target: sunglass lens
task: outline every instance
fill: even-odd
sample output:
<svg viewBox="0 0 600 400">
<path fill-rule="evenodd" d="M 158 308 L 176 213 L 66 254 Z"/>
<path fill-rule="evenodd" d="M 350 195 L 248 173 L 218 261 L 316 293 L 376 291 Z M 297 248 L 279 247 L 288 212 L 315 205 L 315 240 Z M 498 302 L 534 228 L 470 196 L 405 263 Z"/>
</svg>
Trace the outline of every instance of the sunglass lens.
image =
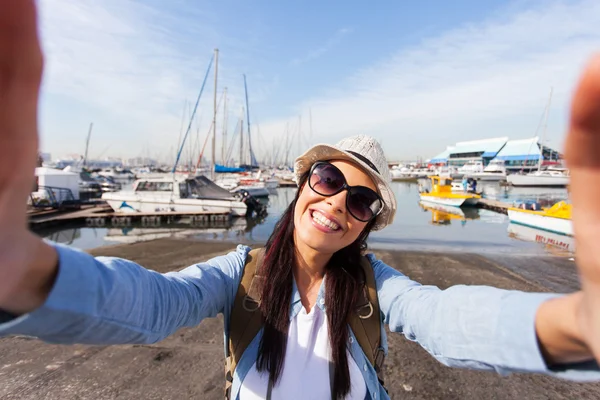
<svg viewBox="0 0 600 400">
<path fill-rule="evenodd" d="M 319 164 L 314 168 L 310 178 L 310 187 L 316 192 L 322 195 L 327 196 L 335 194 L 343 187 L 345 182 L 343 174 L 334 166 L 330 164 Z"/>
<path fill-rule="evenodd" d="M 348 209 L 354 217 L 361 221 L 368 221 L 379 213 L 382 207 L 382 202 L 378 195 L 371 189 L 364 187 L 353 187 L 349 192 L 347 201 L 348 203 Z"/>
</svg>

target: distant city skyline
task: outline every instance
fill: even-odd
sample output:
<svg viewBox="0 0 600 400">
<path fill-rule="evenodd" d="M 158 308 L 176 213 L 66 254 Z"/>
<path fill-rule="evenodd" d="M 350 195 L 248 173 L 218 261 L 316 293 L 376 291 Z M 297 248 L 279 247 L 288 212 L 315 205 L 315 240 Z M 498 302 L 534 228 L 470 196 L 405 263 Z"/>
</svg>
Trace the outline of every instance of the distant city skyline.
<svg viewBox="0 0 600 400">
<path fill-rule="evenodd" d="M 288 160 L 316 142 L 335 142 L 348 134 L 367 133 L 381 141 L 390 160 L 430 159 L 455 142 L 506 136 L 518 140 L 542 134 L 538 129 L 551 86 L 554 92 L 549 113 L 545 145 L 561 151 L 567 121 L 569 102 L 577 77 L 589 56 L 600 48 L 600 3 L 592 0 L 574 1 L 426 1 L 410 5 L 389 1 L 373 5 L 352 0 L 341 3 L 235 3 L 228 1 L 201 5 L 189 0 L 175 2 L 147 1 L 40 0 L 40 30 L 46 57 L 46 68 L 42 90 L 40 116 L 41 150 L 57 158 L 70 154 L 83 154 L 89 123 L 94 122 L 88 157 L 99 159 L 109 156 L 120 158 L 149 157 L 164 161 L 174 159 L 182 129 L 187 123 L 214 48 L 219 48 L 218 98 L 227 86 L 229 118 L 224 119 L 221 110 L 217 119 L 217 160 L 221 153 L 220 137 L 225 120 L 230 141 L 244 105 L 243 73 L 247 75 L 254 148 L 259 158 L 266 159 L 289 152 Z M 195 159 L 203 147 L 212 121 L 213 76 L 211 71 L 184 155 Z M 203 154 L 210 154 L 210 139 Z"/>
</svg>

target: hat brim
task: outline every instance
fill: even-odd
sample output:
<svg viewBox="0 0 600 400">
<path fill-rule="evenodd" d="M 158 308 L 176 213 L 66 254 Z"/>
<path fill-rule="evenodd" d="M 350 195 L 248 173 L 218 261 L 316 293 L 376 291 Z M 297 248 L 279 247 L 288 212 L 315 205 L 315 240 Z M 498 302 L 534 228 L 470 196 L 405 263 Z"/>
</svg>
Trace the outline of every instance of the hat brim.
<svg viewBox="0 0 600 400">
<path fill-rule="evenodd" d="M 317 144 L 295 159 L 294 172 L 297 184 L 299 184 L 301 177 L 310 170 L 311 166 L 317 161 L 338 160 L 347 160 L 359 166 L 373 181 L 376 185 L 384 204 L 382 210 L 378 216 L 372 230 L 379 230 L 392 223 L 395 214 L 396 206 L 396 200 L 393 191 L 388 182 L 369 165 L 354 155 L 333 145 L 325 144 Z"/>
</svg>

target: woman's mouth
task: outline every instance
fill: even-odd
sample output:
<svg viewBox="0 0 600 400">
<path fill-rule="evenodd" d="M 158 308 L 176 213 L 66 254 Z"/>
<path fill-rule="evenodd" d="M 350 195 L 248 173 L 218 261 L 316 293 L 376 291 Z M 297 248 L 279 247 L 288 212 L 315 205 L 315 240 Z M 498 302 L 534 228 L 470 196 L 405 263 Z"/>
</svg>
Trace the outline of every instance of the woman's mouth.
<svg viewBox="0 0 600 400">
<path fill-rule="evenodd" d="M 340 225 L 333 221 L 332 221 L 318 211 L 312 210 L 310 214 L 313 223 L 316 227 L 325 232 L 334 232 L 340 230 Z"/>
</svg>

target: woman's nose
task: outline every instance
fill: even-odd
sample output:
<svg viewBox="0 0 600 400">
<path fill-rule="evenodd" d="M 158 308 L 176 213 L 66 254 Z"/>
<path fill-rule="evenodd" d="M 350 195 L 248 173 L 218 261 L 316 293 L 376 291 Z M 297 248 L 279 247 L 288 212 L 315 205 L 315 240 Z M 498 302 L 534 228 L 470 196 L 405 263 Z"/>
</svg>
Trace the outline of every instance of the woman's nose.
<svg viewBox="0 0 600 400">
<path fill-rule="evenodd" d="M 342 190 L 342 191 L 332 196 L 328 197 L 327 198 L 326 202 L 332 207 L 334 212 L 346 213 L 346 204 L 347 190 Z"/>
</svg>

